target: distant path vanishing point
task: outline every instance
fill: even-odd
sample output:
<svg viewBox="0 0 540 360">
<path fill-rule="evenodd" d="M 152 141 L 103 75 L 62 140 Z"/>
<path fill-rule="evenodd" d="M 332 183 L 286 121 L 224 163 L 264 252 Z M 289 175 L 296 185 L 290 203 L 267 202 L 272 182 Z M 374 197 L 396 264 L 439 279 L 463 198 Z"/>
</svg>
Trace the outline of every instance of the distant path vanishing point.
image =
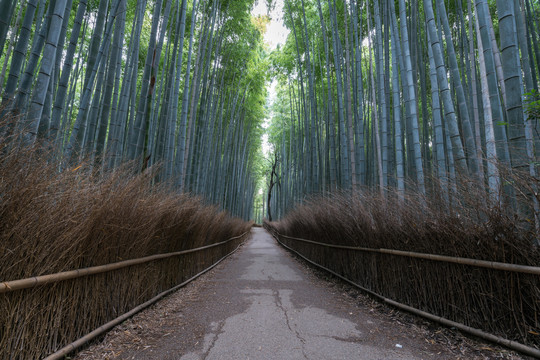
<svg viewBox="0 0 540 360">
<path fill-rule="evenodd" d="M 91 349 L 84 350 L 77 358 L 158 359 L 204 360 L 217 359 L 381 359 L 433 359 L 456 358 L 441 345 L 429 343 L 418 330 L 375 314 L 315 275 L 286 251 L 262 228 L 253 228 L 251 237 L 241 249 L 192 286 L 166 299 L 164 304 L 157 305 L 153 315 L 142 315 L 142 319 L 135 318 L 124 324 L 99 346 L 105 353 L 101 355 Z"/>
</svg>

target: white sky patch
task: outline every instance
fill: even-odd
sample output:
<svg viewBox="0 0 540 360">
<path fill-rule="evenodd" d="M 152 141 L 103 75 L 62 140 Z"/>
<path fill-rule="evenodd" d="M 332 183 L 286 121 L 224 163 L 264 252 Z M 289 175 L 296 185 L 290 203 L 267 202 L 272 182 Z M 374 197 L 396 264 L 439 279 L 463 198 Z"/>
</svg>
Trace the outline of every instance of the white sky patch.
<svg viewBox="0 0 540 360">
<path fill-rule="evenodd" d="M 275 99 L 276 94 L 277 80 L 273 78 L 269 88 L 270 97 L 270 101 L 273 102 Z"/>
<path fill-rule="evenodd" d="M 269 85 L 268 92 L 269 92 L 268 103 L 271 106 L 275 102 L 276 98 L 276 94 L 277 80 L 273 78 Z M 262 135 L 262 143 L 263 153 L 265 157 L 268 157 L 270 153 L 273 149 L 271 144 L 268 141 L 269 137 L 267 132 Z M 271 120 L 273 116 L 272 110 L 271 109 L 269 114 L 270 118 L 265 118 L 262 127 L 266 130 L 269 128 Z"/>
<path fill-rule="evenodd" d="M 262 145 L 263 153 L 265 157 L 268 157 L 271 149 L 271 146 L 268 141 L 269 137 L 267 133 L 264 133 L 262 136 Z M 267 128 L 267 126 L 265 127 L 264 125 L 262 126 L 266 128 Z"/>
<path fill-rule="evenodd" d="M 266 132 L 270 125 L 270 120 L 269 118 L 265 118 L 263 123 L 262 126 L 265 131 L 265 132 L 262 136 L 262 148 L 264 156 L 268 158 L 271 152 L 273 147 L 269 142 L 269 137 L 268 132 Z M 272 95 L 269 99 L 269 102 L 272 103 L 273 101 Z M 272 117 L 272 114 L 270 114 L 270 117 Z"/>
<path fill-rule="evenodd" d="M 290 31 L 285 27 L 283 23 L 283 19 L 284 15 L 283 10 L 284 7 L 283 0 L 275 0 L 275 6 L 273 10 L 270 15 L 271 19 L 270 23 L 268 24 L 267 31 L 264 37 L 265 41 L 269 46 L 271 50 L 275 49 L 279 43 L 283 46 Z M 251 14 L 255 16 L 262 15 L 266 15 L 267 13 L 266 0 L 258 0 Z"/>
<path fill-rule="evenodd" d="M 274 0 L 275 5 L 273 10 L 270 14 L 271 20 L 267 27 L 267 31 L 264 36 L 264 40 L 270 50 L 274 50 L 279 45 L 284 45 L 290 30 L 285 27 L 283 22 L 284 12 L 283 14 L 284 5 L 283 0 Z M 254 8 L 252 12 L 252 16 L 267 15 L 268 11 L 265 0 L 257 0 Z M 272 146 L 268 141 L 268 133 L 262 134 L 262 147 L 264 156 L 267 158 L 272 150 Z M 268 88 L 269 94 L 269 103 L 271 104 L 275 101 L 277 80 L 273 79 Z M 266 130 L 270 126 L 270 118 L 265 118 L 262 127 Z"/>
</svg>

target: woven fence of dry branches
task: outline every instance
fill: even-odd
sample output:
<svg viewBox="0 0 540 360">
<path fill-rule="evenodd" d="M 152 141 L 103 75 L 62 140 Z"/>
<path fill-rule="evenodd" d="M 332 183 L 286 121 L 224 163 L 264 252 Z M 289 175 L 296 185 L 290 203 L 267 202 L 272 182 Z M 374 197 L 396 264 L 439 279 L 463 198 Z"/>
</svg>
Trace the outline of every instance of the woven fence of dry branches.
<svg viewBox="0 0 540 360">
<path fill-rule="evenodd" d="M 52 155 L 39 149 L 19 149 L 8 151 L 2 148 L 4 156 L 0 157 L 0 282 L 4 282 L 115 263 L 133 259 L 197 248 L 223 241 L 246 232 L 252 224 L 231 217 L 214 207 L 207 206 L 201 201 L 188 196 L 171 193 L 166 187 L 154 184 L 150 174 L 132 176 L 128 170 L 119 170 L 112 174 L 95 174 L 85 164 L 76 165 L 59 173 L 57 163 L 48 160 Z M 26 289 L 0 292 L 0 359 L 35 359 L 42 358 L 160 293 L 188 279 L 214 263 L 237 247 L 246 237 L 242 237 L 222 245 L 187 254 L 160 259 L 107 272 L 38 286 Z"/>
</svg>

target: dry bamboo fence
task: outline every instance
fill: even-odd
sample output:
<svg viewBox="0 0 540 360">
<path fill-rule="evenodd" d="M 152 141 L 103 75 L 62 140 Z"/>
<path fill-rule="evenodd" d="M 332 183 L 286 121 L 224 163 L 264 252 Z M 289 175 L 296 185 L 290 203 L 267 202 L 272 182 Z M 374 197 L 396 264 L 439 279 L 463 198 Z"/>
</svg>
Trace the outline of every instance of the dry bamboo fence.
<svg viewBox="0 0 540 360">
<path fill-rule="evenodd" d="M 474 266 L 498 270 L 522 273 L 529 274 L 540 275 L 540 267 L 527 266 L 490 261 L 457 257 L 445 256 L 413 252 L 380 248 L 380 249 L 361 247 L 345 246 L 323 243 L 305 239 L 288 236 L 274 232 L 278 238 L 284 238 L 329 248 L 369 252 L 394 255 L 415 258 L 451 263 Z"/>
<path fill-rule="evenodd" d="M 528 266 L 465 258 L 388 249 L 335 245 L 281 234 L 270 223 L 265 223 L 265 228 L 270 231 L 279 243 L 312 264 L 325 270 L 386 303 L 401 309 L 504 346 L 534 357 L 540 358 L 540 351 L 534 337 L 523 336 L 523 334 L 536 336 L 538 327 L 540 267 Z M 494 311 L 497 306 L 507 312 L 512 321 L 499 317 L 500 311 Z M 458 304 L 455 299 L 464 297 L 468 300 Z M 511 329 L 517 323 L 523 325 L 522 329 Z M 479 314 L 482 321 L 478 321 L 478 316 L 471 316 L 472 313 Z M 515 341 L 517 338 L 526 344 Z"/>
<path fill-rule="evenodd" d="M 114 319 L 94 330 L 88 334 L 73 342 L 45 358 L 44 360 L 57 360 L 62 358 L 95 338 L 103 334 L 124 321 L 168 295 L 179 289 L 215 267 L 222 261 L 236 251 L 240 246 L 239 244 L 233 251 L 225 255 L 218 261 L 182 283 L 177 285 L 172 288 L 157 295 L 153 298 L 138 306 L 126 313 Z M 223 244 L 224 242 L 215 245 Z M 194 249 L 195 251 L 200 249 Z"/>
<path fill-rule="evenodd" d="M 0 359 L 38 359 L 57 352 L 52 358 L 60 358 L 81 345 L 102 333 L 207 271 L 238 248 L 245 239 L 247 232 L 227 240 L 188 250 L 150 256 L 104 265 L 23 279 L 4 282 L 0 284 L 0 309 L 4 313 L 0 330 Z"/>
<path fill-rule="evenodd" d="M 0 293 L 2 293 L 31 288 L 40 285 L 44 285 L 91 275 L 99 274 L 135 265 L 147 263 L 153 261 L 192 253 L 208 249 L 225 244 L 231 241 L 244 237 L 248 232 L 221 242 L 193 249 L 164 254 L 159 254 L 136 259 L 123 261 L 110 264 L 75 270 L 23 279 L 4 282 L 0 283 Z"/>
</svg>

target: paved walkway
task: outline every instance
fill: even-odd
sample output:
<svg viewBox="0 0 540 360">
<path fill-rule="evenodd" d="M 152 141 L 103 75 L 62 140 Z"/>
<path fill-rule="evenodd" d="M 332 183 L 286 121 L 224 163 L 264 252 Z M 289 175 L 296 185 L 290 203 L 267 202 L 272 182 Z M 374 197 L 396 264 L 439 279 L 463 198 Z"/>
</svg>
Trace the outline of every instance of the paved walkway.
<svg viewBox="0 0 540 360">
<path fill-rule="evenodd" d="M 212 359 L 427 359 L 453 358 L 440 346 L 431 344 L 416 330 L 363 308 L 349 296 L 339 293 L 338 287 L 333 287 L 322 281 L 278 245 L 266 231 L 255 227 L 247 244 L 198 283 L 194 289 L 186 289 L 186 299 L 172 297 L 166 300 L 173 303 L 160 310 L 163 315 L 151 315 L 162 318 L 159 325 L 150 324 L 152 336 L 144 335 L 146 325 L 135 319 L 118 332 L 139 333 L 139 338 L 140 346 L 123 351 L 119 350 L 110 358 L 143 359 L 179 359 L 183 360 Z"/>
<path fill-rule="evenodd" d="M 252 239 L 234 261 L 216 274 L 216 284 L 219 289 L 224 285 L 235 290 L 237 296 L 249 305 L 244 311 L 212 324 L 212 330 L 205 335 L 203 346 L 181 357 L 180 360 L 211 359 L 394 359 L 416 358 L 409 349 L 396 347 L 398 339 L 375 336 L 373 331 L 378 326 L 359 313 L 355 305 L 348 306 L 342 302 L 336 301 L 336 296 L 314 283 L 314 279 L 307 276 L 305 269 L 281 248 L 276 243 L 264 229 L 254 229 Z"/>
</svg>

